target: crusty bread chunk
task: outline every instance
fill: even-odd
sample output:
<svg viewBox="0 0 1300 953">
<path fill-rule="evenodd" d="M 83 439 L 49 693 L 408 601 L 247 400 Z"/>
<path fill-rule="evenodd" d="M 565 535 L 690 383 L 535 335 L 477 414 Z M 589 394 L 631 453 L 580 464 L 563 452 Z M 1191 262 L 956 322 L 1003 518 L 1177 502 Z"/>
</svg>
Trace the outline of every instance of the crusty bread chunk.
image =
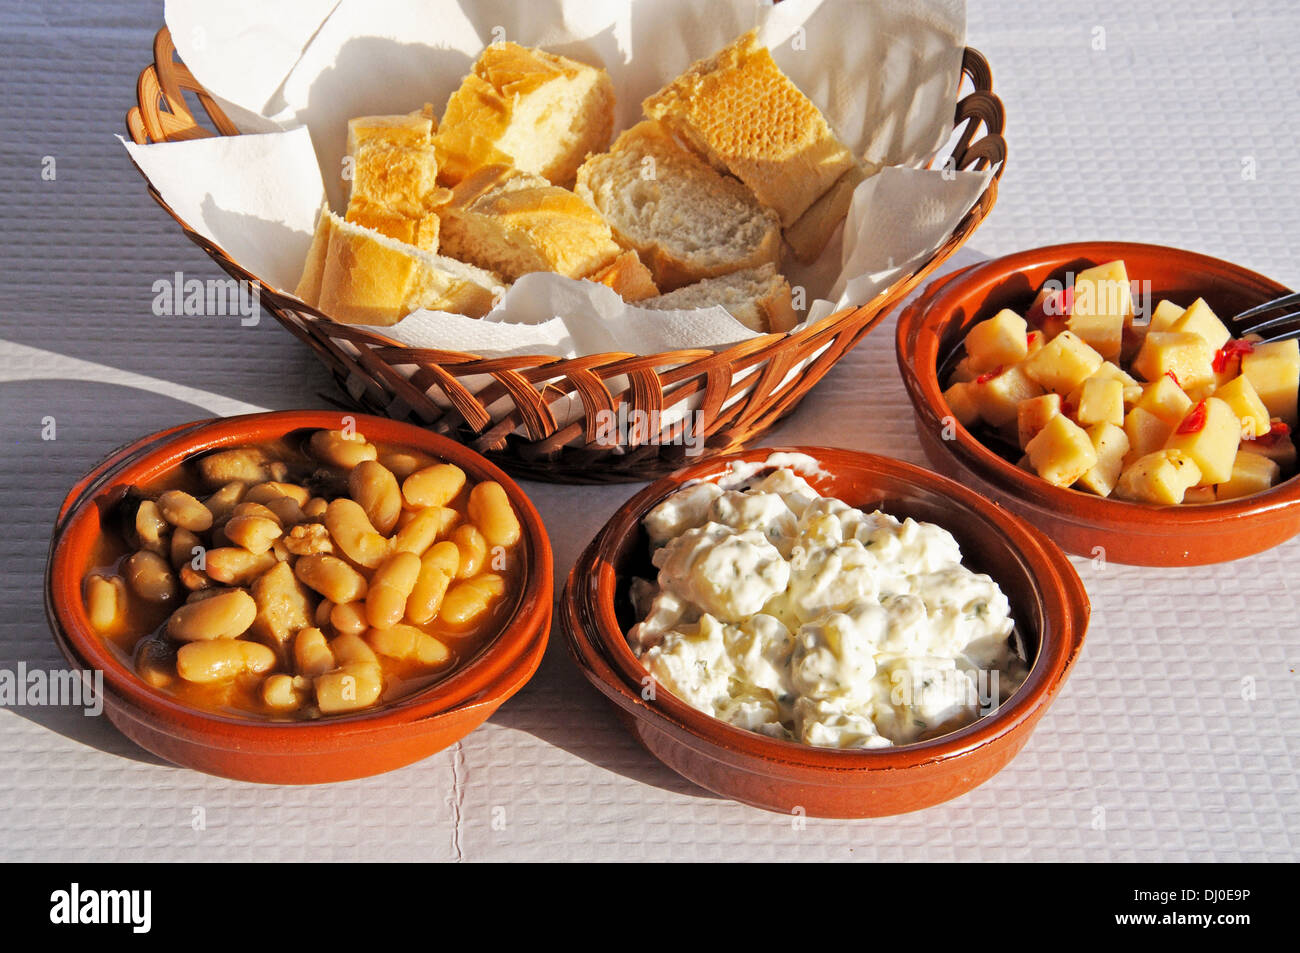
<svg viewBox="0 0 1300 953">
<path fill-rule="evenodd" d="M 545 179 L 507 166 L 487 166 L 471 174 L 454 188 L 452 200 L 441 209 L 441 242 L 445 253 L 494 271 L 512 281 L 529 272 L 550 271 L 581 279 L 609 265 L 622 251 L 597 209 L 571 191 L 551 184 Z"/>
<path fill-rule="evenodd" d="M 376 115 L 352 118 L 348 123 L 348 136 L 347 153 L 354 156 L 363 143 L 376 143 L 390 146 L 413 145 L 427 145 L 438 128 L 432 104 L 426 104 L 420 109 L 407 114 L 391 115 Z"/>
<path fill-rule="evenodd" d="M 714 56 L 694 64 L 684 74 L 642 103 L 647 116 L 664 123 L 718 168 L 730 172 L 751 188 L 760 201 L 778 212 L 783 228 L 793 224 L 855 163 L 852 153 L 837 139 L 817 107 L 781 71 L 766 48 L 758 44 L 756 31 L 750 31 Z"/>
<path fill-rule="evenodd" d="M 793 224 L 785 230 L 784 235 L 798 260 L 804 263 L 811 263 L 817 260 L 825 249 L 836 228 L 846 218 L 856 186 L 879 169 L 863 164 L 856 164 L 847 171 Z"/>
<path fill-rule="evenodd" d="M 495 275 L 456 260 L 432 254 L 389 238 L 373 230 L 346 221 L 324 209 L 298 295 L 331 318 L 342 323 L 389 326 L 417 309 L 443 310 L 478 318 L 490 311 L 498 294 L 504 290 L 504 283 Z M 327 248 L 317 281 L 312 273 L 320 261 L 317 247 L 323 235 Z M 314 285 L 318 291 L 313 301 L 310 293 Z"/>
<path fill-rule="evenodd" d="M 643 264 L 634 251 L 625 251 L 608 266 L 588 276 L 588 280 L 608 286 L 622 297 L 625 301 L 634 302 L 658 296 L 660 292 L 649 269 Z"/>
<path fill-rule="evenodd" d="M 439 221 L 433 211 L 450 198 L 450 192 L 438 185 L 438 167 L 431 133 L 436 126 L 430 105 L 421 110 L 405 115 L 360 117 L 349 121 L 349 153 L 352 165 L 350 201 L 345 217 L 347 221 L 378 231 L 390 238 L 435 253 L 438 249 Z"/>
<path fill-rule="evenodd" d="M 307 256 L 303 273 L 294 293 L 299 298 L 313 307 L 318 305 L 334 218 L 326 209 L 322 209 L 318 216 L 316 228 Z"/>
<path fill-rule="evenodd" d="M 799 319 L 792 305 L 792 293 L 789 284 L 772 264 L 759 267 L 704 280 L 655 298 L 640 302 L 640 306 L 658 310 L 677 309 L 696 309 L 720 305 L 747 327 L 760 332 L 785 332 L 798 325 Z"/>
<path fill-rule="evenodd" d="M 761 204 L 749 189 L 734 177 L 719 172 L 698 156 L 682 147 L 660 123 L 646 120 L 621 134 L 609 153 L 593 156 L 579 169 L 576 192 L 600 210 L 620 245 L 635 250 L 653 273 L 657 285 L 666 292 L 711 277 L 779 261 L 781 246 L 780 222 L 775 212 Z"/>
<path fill-rule="evenodd" d="M 447 104 L 440 130 L 435 137 L 444 184 L 455 184 L 482 166 L 506 164 L 543 177 L 553 184 L 571 188 L 578 168 L 589 153 L 605 150 L 613 129 L 614 96 L 612 83 L 606 71 L 567 58 L 503 41 L 488 46 Z"/>
</svg>

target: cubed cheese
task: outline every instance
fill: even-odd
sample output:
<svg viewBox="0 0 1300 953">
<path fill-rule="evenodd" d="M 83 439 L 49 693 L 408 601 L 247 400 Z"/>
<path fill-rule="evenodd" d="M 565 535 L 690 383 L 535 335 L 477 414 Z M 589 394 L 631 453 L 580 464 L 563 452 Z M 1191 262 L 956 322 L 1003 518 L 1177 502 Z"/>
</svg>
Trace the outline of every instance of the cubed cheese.
<svg viewBox="0 0 1300 953">
<path fill-rule="evenodd" d="M 1201 475 L 1197 464 L 1188 456 L 1180 451 L 1165 449 L 1142 456 L 1123 470 L 1114 492 L 1117 497 L 1130 501 L 1157 504 L 1177 504 L 1183 501 L 1186 491 L 1201 482 Z"/>
<path fill-rule="evenodd" d="M 1231 339 L 1231 333 L 1202 298 L 1197 298 L 1173 324 L 1169 330 L 1173 332 L 1194 333 L 1202 337 L 1210 347 L 1211 355 Z"/>
<path fill-rule="evenodd" d="M 968 332 L 965 342 L 966 351 L 973 369 L 984 372 L 1016 364 L 1023 360 L 1028 354 L 1027 324 L 1023 317 L 1008 309 L 1003 309 L 993 317 L 977 324 Z"/>
<path fill-rule="evenodd" d="M 1216 497 L 1221 500 L 1237 499 L 1267 490 L 1280 480 L 1281 470 L 1277 462 L 1267 457 L 1246 451 L 1242 451 L 1237 454 L 1230 479 L 1218 485 L 1216 489 Z"/>
<path fill-rule="evenodd" d="M 1130 282 L 1123 261 L 1115 261 L 1081 271 L 1076 276 L 1071 314 L 1067 322 L 1067 328 L 1087 343 L 1107 360 L 1116 360 L 1120 358 L 1124 326 L 1131 321 L 1133 310 Z"/>
<path fill-rule="evenodd" d="M 1099 379 L 1094 376 L 1083 383 L 1077 400 L 1075 418 L 1078 423 L 1085 427 L 1097 424 L 1112 424 L 1118 428 L 1122 426 L 1124 418 L 1123 384 L 1118 380 L 1107 380 Z"/>
<path fill-rule="evenodd" d="M 1097 463 L 1079 479 L 1080 486 L 1102 497 L 1109 496 L 1117 483 L 1123 468 L 1123 461 L 1129 450 L 1129 442 L 1125 430 L 1108 423 L 1103 423 L 1088 428 L 1088 434 L 1097 456 Z"/>
<path fill-rule="evenodd" d="M 1042 429 L 1025 448 L 1035 472 L 1042 478 L 1055 485 L 1065 487 L 1072 485 L 1098 463 L 1097 453 L 1087 432 L 1063 415 L 1059 414 L 1050 419 Z"/>
<path fill-rule="evenodd" d="M 1154 309 L 1148 327 L 1148 332 L 1160 332 L 1170 330 L 1175 322 L 1184 314 L 1184 309 L 1170 301 L 1162 299 Z"/>
<path fill-rule="evenodd" d="M 1141 407 L 1136 407 L 1125 416 L 1124 429 L 1129 440 L 1131 456 L 1140 457 L 1161 449 L 1172 432 L 1175 425 L 1167 422 Z"/>
<path fill-rule="evenodd" d="M 1214 351 L 1198 333 L 1172 332 L 1149 332 L 1132 366 L 1133 372 L 1149 382 L 1154 382 L 1166 374 L 1172 372 L 1183 390 L 1189 392 L 1214 382 L 1212 361 Z"/>
<path fill-rule="evenodd" d="M 1300 389 L 1300 341 L 1290 340 L 1257 344 L 1252 353 L 1242 356 L 1242 372 L 1249 380 L 1271 415 L 1284 421 L 1294 430 L 1297 426 L 1297 394 Z"/>
<path fill-rule="evenodd" d="M 1163 375 L 1144 387 L 1143 394 L 1135 406 L 1147 411 L 1158 417 L 1167 424 L 1172 426 L 1181 422 L 1193 405 L 1193 401 L 1183 391 L 1168 375 Z"/>
<path fill-rule="evenodd" d="M 1224 401 L 1211 397 L 1194 406 L 1182 423 L 1177 427 L 1166 443 L 1166 449 L 1183 452 L 1197 464 L 1205 483 L 1223 483 L 1231 477 L 1233 465 L 1241 439 L 1241 423 L 1233 409 Z"/>
<path fill-rule="evenodd" d="M 1272 426 L 1269 412 L 1247 377 L 1243 375 L 1233 379 L 1218 389 L 1214 396 L 1228 404 L 1241 422 L 1243 439 L 1250 439 L 1267 434 Z"/>
<path fill-rule="evenodd" d="M 1025 373 L 1045 390 L 1066 396 L 1097 371 L 1104 362 L 1100 354 L 1075 334 L 1067 330 L 1058 335 L 1023 363 Z"/>
<path fill-rule="evenodd" d="M 1060 396 L 1053 393 L 1031 398 L 1020 403 L 1018 409 L 1018 427 L 1019 445 L 1023 450 L 1028 444 L 1042 429 L 1051 418 L 1061 413 L 1062 401 Z"/>
<path fill-rule="evenodd" d="M 973 394 L 978 404 L 981 419 L 992 427 L 1001 428 L 1016 421 L 1018 416 L 1018 406 L 1021 401 L 1043 394 L 1043 388 L 1028 377 L 1022 364 L 1013 366 L 994 376 L 985 375 L 975 380 Z"/>
</svg>

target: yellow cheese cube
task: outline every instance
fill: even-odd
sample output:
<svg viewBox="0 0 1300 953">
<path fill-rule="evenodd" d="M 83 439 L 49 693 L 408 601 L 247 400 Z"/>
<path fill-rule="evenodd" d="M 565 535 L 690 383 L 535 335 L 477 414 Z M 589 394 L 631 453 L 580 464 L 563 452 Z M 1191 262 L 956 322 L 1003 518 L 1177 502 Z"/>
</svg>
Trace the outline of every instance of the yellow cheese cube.
<svg viewBox="0 0 1300 953">
<path fill-rule="evenodd" d="M 1154 331 L 1159 332 L 1170 330 L 1175 322 L 1184 314 L 1184 309 L 1167 300 L 1161 300 L 1154 309 L 1148 327 L 1148 332 Z"/>
<path fill-rule="evenodd" d="M 1174 426 L 1181 422 L 1194 403 L 1169 376 L 1164 375 L 1144 387 L 1142 396 L 1135 405 L 1153 414 L 1169 425 Z"/>
<path fill-rule="evenodd" d="M 1025 448 L 1034 469 L 1040 477 L 1057 486 L 1068 487 L 1078 480 L 1098 463 L 1097 453 L 1087 432 L 1063 415 L 1059 414 L 1050 419 L 1042 429 Z"/>
<path fill-rule="evenodd" d="M 1231 339 L 1231 333 L 1202 298 L 1197 298 L 1174 323 L 1169 330 L 1173 332 L 1194 333 L 1200 335 L 1209 345 L 1212 353 L 1220 348 Z"/>
<path fill-rule="evenodd" d="M 1124 457 L 1129 453 L 1129 442 L 1124 430 L 1112 424 L 1103 423 L 1090 427 L 1087 431 L 1097 455 L 1097 463 L 1079 479 L 1078 485 L 1102 497 L 1110 496 L 1122 473 Z"/>
<path fill-rule="evenodd" d="M 944 393 L 944 397 L 954 417 L 965 427 L 969 429 L 975 425 L 980 419 L 978 402 L 974 394 L 974 385 L 969 383 L 959 383 L 952 384 Z"/>
<path fill-rule="evenodd" d="M 1165 449 L 1142 456 L 1123 470 L 1114 492 L 1117 497 L 1130 501 L 1157 504 L 1177 504 L 1183 501 L 1186 491 L 1201 482 L 1201 475 L 1197 464 L 1188 456 L 1180 451 Z"/>
<path fill-rule="evenodd" d="M 973 394 L 978 404 L 981 419 L 992 427 L 1001 428 L 1016 421 L 1018 416 L 1018 406 L 1021 401 L 1043 394 L 1043 389 L 1027 376 L 1022 363 L 1006 369 L 1000 374 L 990 377 L 986 375 L 975 380 Z"/>
<path fill-rule="evenodd" d="M 1267 490 L 1281 479 L 1281 469 L 1276 461 L 1251 452 L 1243 451 L 1237 454 L 1230 479 L 1218 485 L 1216 489 L 1216 497 L 1221 500 L 1237 499 Z"/>
<path fill-rule="evenodd" d="M 1045 390 L 1066 396 L 1100 368 L 1104 361 L 1099 353 L 1071 331 L 1066 330 L 1058 335 L 1024 362 L 1023 366 L 1027 375 Z"/>
<path fill-rule="evenodd" d="M 993 317 L 977 324 L 968 332 L 965 342 L 965 348 L 973 369 L 980 372 L 985 372 L 1019 363 L 1028 355 L 1027 328 L 1026 320 L 1009 309 L 1003 309 Z"/>
<path fill-rule="evenodd" d="M 1107 360 L 1120 359 L 1124 327 L 1132 319 L 1133 307 L 1130 282 L 1123 261 L 1115 261 L 1084 270 L 1076 275 L 1071 313 L 1067 323 L 1067 328 L 1087 343 Z"/>
<path fill-rule="evenodd" d="M 1112 424 L 1118 428 L 1123 425 L 1124 415 L 1123 384 L 1118 380 L 1107 380 L 1099 379 L 1094 376 L 1083 383 L 1077 400 L 1075 418 L 1079 424 L 1086 427 L 1097 424 Z"/>
<path fill-rule="evenodd" d="M 1051 418 L 1061 413 L 1062 399 L 1058 394 L 1046 394 L 1020 402 L 1018 409 L 1018 428 L 1019 446 L 1023 449 L 1038 434 Z"/>
<path fill-rule="evenodd" d="M 1143 385 L 1116 364 L 1108 361 L 1102 364 L 1090 379 L 1107 380 L 1117 380 L 1123 385 L 1123 397 L 1126 411 L 1135 406 L 1142 396 L 1144 389 Z"/>
<path fill-rule="evenodd" d="M 1292 436 L 1288 433 L 1271 433 L 1260 438 L 1242 442 L 1240 450 L 1265 456 L 1279 464 L 1285 473 L 1291 473 L 1295 471 L 1297 463 L 1297 450 Z M 1275 425 L 1282 424 L 1278 420 Z"/>
<path fill-rule="evenodd" d="M 1225 384 L 1216 391 L 1215 396 L 1229 405 L 1241 422 L 1243 439 L 1249 439 L 1267 434 L 1271 427 L 1270 414 L 1247 377 L 1242 375 Z"/>
<path fill-rule="evenodd" d="M 1181 388 L 1189 392 L 1214 381 L 1212 361 L 1214 352 L 1200 335 L 1187 332 L 1149 332 L 1131 368 L 1135 373 L 1149 382 L 1154 382 L 1171 371 L 1176 377 Z"/>
<path fill-rule="evenodd" d="M 1166 449 L 1182 451 L 1196 463 L 1205 483 L 1223 483 L 1231 477 L 1233 465 L 1241 439 L 1241 423 L 1233 409 L 1224 401 L 1211 397 L 1197 404 L 1166 442 Z"/>
<path fill-rule="evenodd" d="M 1300 341 L 1290 340 L 1257 344 L 1253 352 L 1242 357 L 1241 371 L 1249 380 L 1271 415 L 1284 421 L 1294 430 L 1297 426 L 1297 394 L 1300 389 Z"/>
<path fill-rule="evenodd" d="M 1172 432 L 1175 425 L 1167 422 L 1141 407 L 1136 407 L 1125 417 L 1124 429 L 1129 440 L 1131 456 L 1135 458 L 1144 456 L 1162 448 Z"/>
</svg>

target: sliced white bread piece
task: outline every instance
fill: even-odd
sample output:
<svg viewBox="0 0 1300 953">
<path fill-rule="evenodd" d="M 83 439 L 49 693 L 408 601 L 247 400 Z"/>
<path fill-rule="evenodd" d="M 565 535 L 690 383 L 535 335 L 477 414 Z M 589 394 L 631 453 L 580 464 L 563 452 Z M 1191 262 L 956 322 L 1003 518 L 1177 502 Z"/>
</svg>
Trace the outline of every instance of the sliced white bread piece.
<svg viewBox="0 0 1300 953">
<path fill-rule="evenodd" d="M 821 112 L 778 67 L 768 50 L 757 42 L 757 31 L 750 31 L 710 58 L 699 61 L 662 90 L 643 101 L 646 116 L 661 121 L 718 168 L 731 173 L 747 185 L 762 203 L 778 211 L 783 228 L 792 225 L 856 163 L 852 153 L 837 139 Z"/>
<path fill-rule="evenodd" d="M 747 187 L 734 177 L 719 172 L 698 156 L 682 147 L 661 124 L 649 119 L 621 133 L 610 152 L 590 157 L 579 171 L 576 190 L 602 213 L 620 244 L 636 251 L 653 273 L 657 286 L 666 292 L 703 279 L 767 264 L 779 264 L 781 245 L 780 221 L 774 211 L 761 204 Z"/>
<path fill-rule="evenodd" d="M 606 71 L 568 58 L 504 41 L 489 45 L 449 101 L 435 139 L 444 183 L 453 185 L 484 165 L 508 164 L 543 177 L 554 184 L 569 187 L 586 155 L 606 149 L 613 129 L 614 96 L 612 83 Z"/>
<path fill-rule="evenodd" d="M 422 109 L 408 114 L 359 117 L 349 121 L 350 201 L 345 217 L 347 221 L 374 229 L 391 238 L 435 253 L 438 249 L 439 222 L 433 210 L 450 199 L 450 192 L 437 184 L 438 168 L 432 137 L 436 124 L 431 105 Z"/>
<path fill-rule="evenodd" d="M 376 231 L 343 220 L 328 211 L 323 212 L 328 219 L 328 250 L 321 279 L 317 308 L 339 323 L 390 326 L 417 309 L 442 310 L 478 318 L 490 311 L 498 295 L 506 289 L 497 275 L 453 259 L 435 255 L 389 238 Z"/>
<path fill-rule="evenodd" d="M 324 207 L 319 214 L 312 242 L 307 255 L 302 276 L 295 290 L 295 295 L 306 303 L 314 307 L 318 305 L 334 218 Z"/>
<path fill-rule="evenodd" d="M 597 209 L 573 192 L 549 183 L 546 179 L 505 166 L 487 166 L 474 172 L 455 187 L 451 201 L 439 210 L 442 220 L 440 240 L 445 253 L 496 272 L 512 281 L 530 272 L 549 271 L 581 279 L 608 266 L 622 251 Z"/>
<path fill-rule="evenodd" d="M 423 108 L 406 114 L 392 115 L 376 115 L 352 118 L 348 123 L 348 135 L 347 154 L 354 156 L 363 143 L 379 143 L 391 146 L 404 145 L 428 145 L 438 125 L 431 104 L 425 104 Z"/>
<path fill-rule="evenodd" d="M 790 285 L 772 264 L 759 267 L 704 280 L 658 297 L 639 302 L 639 306 L 658 310 L 679 309 L 696 309 L 720 305 L 746 326 L 758 332 L 785 332 L 798 325 L 799 319 L 792 305 L 792 295 Z"/>
</svg>

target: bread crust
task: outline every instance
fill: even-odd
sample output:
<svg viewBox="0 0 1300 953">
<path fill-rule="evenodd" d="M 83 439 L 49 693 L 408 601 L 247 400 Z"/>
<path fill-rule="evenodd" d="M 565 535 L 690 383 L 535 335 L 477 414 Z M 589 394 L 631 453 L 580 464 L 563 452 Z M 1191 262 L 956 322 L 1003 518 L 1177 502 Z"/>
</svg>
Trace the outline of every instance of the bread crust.
<svg viewBox="0 0 1300 953">
<path fill-rule="evenodd" d="M 650 271 L 634 252 L 629 250 L 624 252 L 606 267 L 589 276 L 588 280 L 605 285 L 618 293 L 626 302 L 637 302 L 658 296 L 660 292 Z"/>
<path fill-rule="evenodd" d="M 642 103 L 646 115 L 665 123 L 718 168 L 730 172 L 751 188 L 760 201 L 779 212 L 783 228 L 791 225 L 855 163 L 852 153 L 837 139 L 820 111 L 780 70 L 766 48 L 758 44 L 756 31 L 750 31 L 710 58 L 695 63 L 678 78 Z"/>
</svg>

